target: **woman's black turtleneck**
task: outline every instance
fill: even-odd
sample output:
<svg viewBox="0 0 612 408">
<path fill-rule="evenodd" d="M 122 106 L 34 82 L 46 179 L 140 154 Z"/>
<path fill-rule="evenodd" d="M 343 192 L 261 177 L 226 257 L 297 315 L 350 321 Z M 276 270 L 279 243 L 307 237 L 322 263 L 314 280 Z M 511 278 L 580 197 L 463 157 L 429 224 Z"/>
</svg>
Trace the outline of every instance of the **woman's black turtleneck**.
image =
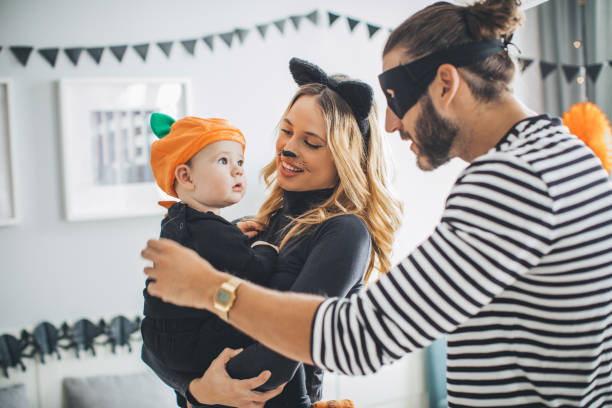
<svg viewBox="0 0 612 408">
<path fill-rule="evenodd" d="M 277 263 L 277 271 L 273 275 L 269 286 L 279 290 L 315 294 L 330 297 L 343 297 L 359 291 L 362 287 L 362 280 L 368 264 L 371 246 L 370 234 L 362 220 L 355 215 L 347 214 L 329 219 L 305 233 L 291 239 L 280 251 Z M 249 378 L 257 376 L 262 370 L 271 370 L 272 377 L 258 390 L 270 390 L 290 380 L 282 394 L 266 403 L 266 407 L 311 407 L 311 402 L 318 401 L 321 397 L 322 371 L 311 366 L 301 364 L 286 358 L 256 342 L 227 363 L 227 372 L 234 378 Z M 283 207 L 271 217 L 269 227 L 255 238 L 279 245 L 287 231 L 286 227 L 291 220 L 325 201 L 333 193 L 334 188 L 314 191 L 300 192 L 283 191 Z"/>
</svg>

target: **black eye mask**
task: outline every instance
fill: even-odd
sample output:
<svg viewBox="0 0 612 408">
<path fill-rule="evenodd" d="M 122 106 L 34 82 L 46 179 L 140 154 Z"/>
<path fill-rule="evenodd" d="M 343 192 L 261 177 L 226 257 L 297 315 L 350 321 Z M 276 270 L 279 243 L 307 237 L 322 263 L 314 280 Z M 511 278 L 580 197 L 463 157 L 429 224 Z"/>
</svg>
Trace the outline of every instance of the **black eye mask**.
<svg viewBox="0 0 612 408">
<path fill-rule="evenodd" d="M 386 97 L 389 108 L 401 119 L 410 108 L 414 106 L 436 76 L 438 67 L 445 63 L 449 63 L 457 67 L 466 66 L 507 49 L 507 43 L 499 39 L 465 44 L 451 47 L 438 51 L 405 65 L 400 65 L 386 71 L 379 75 L 379 82 Z"/>
</svg>

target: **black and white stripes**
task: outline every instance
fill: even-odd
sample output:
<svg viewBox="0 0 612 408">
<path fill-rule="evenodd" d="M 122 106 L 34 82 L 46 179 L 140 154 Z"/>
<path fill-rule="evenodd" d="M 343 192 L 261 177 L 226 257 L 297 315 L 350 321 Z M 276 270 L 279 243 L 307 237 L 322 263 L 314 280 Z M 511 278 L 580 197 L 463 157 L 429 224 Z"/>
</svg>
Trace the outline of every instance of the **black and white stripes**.
<svg viewBox="0 0 612 408">
<path fill-rule="evenodd" d="M 318 366 L 351 375 L 369 374 L 413 350 L 425 347 L 439 337 L 448 332 L 448 384 L 449 404 L 453 407 L 512 407 L 545 406 L 595 407 L 612 406 L 612 185 L 597 158 L 556 119 L 540 116 L 520 122 L 491 151 L 477 159 L 461 174 L 448 198 L 441 222 L 427 239 L 398 265 L 365 291 L 348 299 L 329 299 L 319 307 L 313 324 L 311 357 Z"/>
</svg>

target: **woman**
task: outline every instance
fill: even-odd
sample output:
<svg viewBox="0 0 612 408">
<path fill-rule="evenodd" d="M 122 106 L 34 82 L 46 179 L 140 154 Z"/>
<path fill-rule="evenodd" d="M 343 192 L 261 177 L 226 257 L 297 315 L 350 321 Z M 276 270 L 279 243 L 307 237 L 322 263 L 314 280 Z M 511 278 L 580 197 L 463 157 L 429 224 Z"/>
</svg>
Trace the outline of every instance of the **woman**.
<svg viewBox="0 0 612 408">
<path fill-rule="evenodd" d="M 612 405 L 611 357 L 612 331 L 612 186 L 600 160 L 557 119 L 531 112 L 513 94 L 510 86 L 515 67 L 508 53 L 509 41 L 522 16 L 519 0 L 484 0 L 464 7 L 440 1 L 413 15 L 390 34 L 383 55 L 383 72 L 379 78 L 388 101 L 386 128 L 412 142 L 410 147 L 422 169 L 432 169 L 457 156 L 471 163 L 458 177 L 448 197 L 442 219 L 429 236 L 386 275 L 351 299 L 337 299 L 273 292 L 248 283 L 242 285 L 229 316 L 231 324 L 296 360 L 352 375 L 368 374 L 448 333 L 447 385 L 450 407 L 608 407 Z M 188 251 L 167 241 L 150 241 L 142 255 L 156 264 L 144 272 L 157 280 L 150 291 L 169 301 L 210 309 L 210 294 L 229 278 Z M 256 301 L 268 296 L 266 304 Z"/>
<path fill-rule="evenodd" d="M 400 222 L 401 206 L 389 191 L 389 179 L 372 98 L 372 89 L 363 82 L 347 80 L 344 76 L 329 77 L 317 67 L 304 61 L 292 59 L 289 65 L 294 78 L 301 87 L 292 99 L 280 122 L 275 157 L 262 171 L 270 193 L 254 220 L 239 225 L 246 231 L 255 226 L 264 230 L 256 237 L 280 246 L 278 265 L 271 286 L 280 290 L 344 297 L 359 291 L 374 269 L 385 270 L 389 268 L 393 235 Z M 253 344 L 237 355 L 227 350 L 208 369 L 204 376 L 189 385 L 188 401 L 193 404 L 236 406 L 261 406 L 263 400 L 278 393 L 278 387 L 289 381 L 280 395 L 265 404 L 271 407 L 309 407 L 321 397 L 322 371 L 290 360 L 258 344 Z M 249 382 L 231 380 L 255 377 L 264 370 L 271 372 Z M 265 381 L 258 390 L 269 391 L 262 395 L 250 390 Z M 343 272 L 329 273 L 330 269 Z"/>
</svg>

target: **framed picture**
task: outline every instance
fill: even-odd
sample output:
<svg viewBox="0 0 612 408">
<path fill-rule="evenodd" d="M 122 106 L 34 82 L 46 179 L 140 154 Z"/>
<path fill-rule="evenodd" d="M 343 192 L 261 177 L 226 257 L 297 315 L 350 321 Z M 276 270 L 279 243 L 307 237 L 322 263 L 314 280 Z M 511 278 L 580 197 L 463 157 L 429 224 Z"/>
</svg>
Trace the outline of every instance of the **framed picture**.
<svg viewBox="0 0 612 408">
<path fill-rule="evenodd" d="M 15 173 L 14 136 L 13 123 L 11 111 L 12 85 L 10 79 L 6 79 L 0 78 L 0 226 L 16 224 L 19 220 L 18 213 L 17 197 L 15 185 Z"/>
<path fill-rule="evenodd" d="M 161 112 L 178 119 L 190 113 L 190 81 L 183 78 L 136 78 L 132 79 L 67 79 L 59 81 L 62 139 L 65 213 L 67 220 L 73 221 L 163 214 L 164 210 L 156 202 L 171 199 L 156 186 L 150 167 L 150 146 L 156 138 L 149 126 L 150 115 L 154 112 Z"/>
</svg>

